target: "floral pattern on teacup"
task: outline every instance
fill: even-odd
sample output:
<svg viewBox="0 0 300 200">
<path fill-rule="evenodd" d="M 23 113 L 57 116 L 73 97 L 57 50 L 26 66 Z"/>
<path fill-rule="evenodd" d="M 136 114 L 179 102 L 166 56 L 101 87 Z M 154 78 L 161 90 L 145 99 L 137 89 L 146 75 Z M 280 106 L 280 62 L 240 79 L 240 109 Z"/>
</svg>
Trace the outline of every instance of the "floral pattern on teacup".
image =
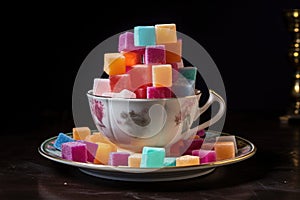
<svg viewBox="0 0 300 200">
<path fill-rule="evenodd" d="M 91 109 L 93 113 L 94 116 L 96 116 L 97 121 L 97 125 L 100 127 L 105 128 L 107 127 L 103 124 L 102 120 L 104 115 L 103 109 L 104 111 L 104 106 L 102 102 L 100 101 L 95 100 L 91 100 Z"/>
</svg>

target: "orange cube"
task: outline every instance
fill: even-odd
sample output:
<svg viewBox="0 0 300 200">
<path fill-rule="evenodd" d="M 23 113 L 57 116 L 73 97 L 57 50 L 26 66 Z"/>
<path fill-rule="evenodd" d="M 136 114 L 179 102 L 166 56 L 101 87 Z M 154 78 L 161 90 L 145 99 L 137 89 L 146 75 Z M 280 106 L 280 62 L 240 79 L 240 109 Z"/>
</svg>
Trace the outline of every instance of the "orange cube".
<svg viewBox="0 0 300 200">
<path fill-rule="evenodd" d="M 131 167 L 137 167 L 139 168 L 140 166 L 142 155 L 141 153 L 133 153 L 135 154 L 131 154 L 128 158 L 128 166 Z"/>
<path fill-rule="evenodd" d="M 102 164 L 106 165 L 108 164 L 109 156 L 111 152 L 117 152 L 113 150 L 111 145 L 106 143 L 101 142 L 97 142 L 98 146 L 95 157 L 94 162 L 94 163 L 98 164 Z"/>
<path fill-rule="evenodd" d="M 87 127 L 75 127 L 72 129 L 73 139 L 78 140 L 84 140 L 87 136 L 91 135 L 91 130 Z"/>
<path fill-rule="evenodd" d="M 121 53 L 105 53 L 104 56 L 104 71 L 109 75 L 113 75 L 124 74 L 126 71 L 126 67 L 125 56 Z"/>
<path fill-rule="evenodd" d="M 125 57 L 125 63 L 127 67 L 128 67 L 138 64 L 142 63 L 142 58 L 141 54 L 140 54 L 136 52 L 121 52 Z"/>
<path fill-rule="evenodd" d="M 96 143 L 99 142 L 97 143 L 101 142 L 104 143 L 112 145 L 111 146 L 113 151 L 117 151 L 117 145 L 110 141 L 111 140 L 102 134 L 103 133 L 98 132 L 94 132 L 93 134 L 86 137 L 85 140 L 85 141 L 90 142 Z"/>
<path fill-rule="evenodd" d="M 231 159 L 235 157 L 235 150 L 234 143 L 232 142 L 216 142 L 214 146 L 214 149 L 216 153 L 216 160 L 218 161 L 222 160 Z"/>
<path fill-rule="evenodd" d="M 200 163 L 200 158 L 199 156 L 185 155 L 183 156 L 177 157 L 176 160 L 176 166 L 184 166 L 199 165 Z"/>
<path fill-rule="evenodd" d="M 181 62 L 182 56 L 182 41 L 180 38 L 177 42 L 173 43 L 165 43 L 166 55 L 166 63 L 174 63 Z"/>
</svg>

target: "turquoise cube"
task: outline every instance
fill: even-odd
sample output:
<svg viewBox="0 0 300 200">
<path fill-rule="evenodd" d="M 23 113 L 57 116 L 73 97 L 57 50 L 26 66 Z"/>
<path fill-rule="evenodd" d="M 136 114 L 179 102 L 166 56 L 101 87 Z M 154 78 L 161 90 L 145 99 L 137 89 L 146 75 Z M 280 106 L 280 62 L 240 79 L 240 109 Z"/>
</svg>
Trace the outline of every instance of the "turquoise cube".
<svg viewBox="0 0 300 200">
<path fill-rule="evenodd" d="M 155 27 L 153 26 L 138 26 L 134 27 L 134 45 L 137 46 L 142 46 L 155 45 L 156 43 L 156 38 Z"/>
<path fill-rule="evenodd" d="M 195 67 L 182 67 L 184 68 L 179 68 L 179 73 L 189 81 L 195 81 L 196 79 L 197 72 L 197 68 Z"/>
<path fill-rule="evenodd" d="M 164 148 L 158 147 L 143 147 L 142 154 L 142 156 L 140 166 L 142 168 L 160 168 L 164 166 L 165 150 Z"/>
<path fill-rule="evenodd" d="M 164 166 L 167 167 L 176 166 L 176 157 L 165 157 L 164 160 Z"/>
<path fill-rule="evenodd" d="M 58 136 L 54 143 L 54 147 L 59 150 L 61 150 L 61 146 L 62 144 L 67 142 L 71 142 L 75 141 L 74 139 L 64 133 L 60 132 Z"/>
</svg>

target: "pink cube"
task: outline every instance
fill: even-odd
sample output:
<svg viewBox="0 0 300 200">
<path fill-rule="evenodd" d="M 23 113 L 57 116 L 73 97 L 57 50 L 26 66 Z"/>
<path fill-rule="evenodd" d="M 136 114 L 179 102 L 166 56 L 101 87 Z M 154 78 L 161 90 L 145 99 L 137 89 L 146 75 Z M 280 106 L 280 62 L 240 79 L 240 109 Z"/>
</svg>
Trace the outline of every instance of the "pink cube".
<svg viewBox="0 0 300 200">
<path fill-rule="evenodd" d="M 144 63 L 147 64 L 165 64 L 166 62 L 166 54 L 165 45 L 152 45 L 150 46 L 146 46 L 144 58 Z"/>
<path fill-rule="evenodd" d="M 93 87 L 93 93 L 94 95 L 98 95 L 100 96 L 104 93 L 110 92 L 110 90 L 111 92 L 110 83 L 109 79 L 99 78 L 95 78 L 93 84 L 94 82 Z"/>
<path fill-rule="evenodd" d="M 131 90 L 131 84 L 130 75 L 128 74 L 122 74 L 118 75 L 113 75 L 109 76 L 110 86 L 112 92 L 118 93 L 122 91 L 124 89 Z"/>
<path fill-rule="evenodd" d="M 128 166 L 128 158 L 130 155 L 130 153 L 126 152 L 111 152 L 109 156 L 109 158 L 108 165 L 117 166 Z"/>
<path fill-rule="evenodd" d="M 142 64 L 138 64 L 138 65 L 131 66 L 133 67 L 126 73 L 130 76 L 131 87 L 133 91 L 134 91 L 139 88 L 147 85 L 152 84 L 152 69 L 151 65 Z"/>
<path fill-rule="evenodd" d="M 200 162 L 201 164 L 205 163 L 214 162 L 216 161 L 216 152 L 212 150 L 208 150 L 198 149 L 199 150 L 194 150 L 192 151 L 192 155 L 197 156 L 201 157 L 200 158 Z"/>
<path fill-rule="evenodd" d="M 120 34 L 119 38 L 118 49 L 119 52 L 124 51 L 128 52 L 131 51 L 141 51 L 145 48 L 138 47 L 134 45 L 134 33 L 132 32 L 127 32 Z"/>
<path fill-rule="evenodd" d="M 85 143 L 74 141 L 76 142 L 69 142 L 63 143 L 61 147 L 62 147 L 61 154 L 62 152 L 62 158 L 65 159 L 73 161 L 82 162 L 87 162 L 87 149 L 86 144 L 83 144 Z"/>
<path fill-rule="evenodd" d="M 172 93 L 170 89 L 171 88 L 165 87 L 147 87 L 147 98 L 151 99 L 154 98 L 170 98 L 172 97 Z"/>
</svg>

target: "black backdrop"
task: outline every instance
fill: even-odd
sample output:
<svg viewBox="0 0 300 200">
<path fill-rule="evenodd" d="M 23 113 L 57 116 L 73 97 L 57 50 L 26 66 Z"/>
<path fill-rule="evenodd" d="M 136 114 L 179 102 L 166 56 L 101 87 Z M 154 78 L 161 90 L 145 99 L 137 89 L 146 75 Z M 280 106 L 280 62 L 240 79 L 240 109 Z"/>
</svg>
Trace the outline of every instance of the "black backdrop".
<svg viewBox="0 0 300 200">
<path fill-rule="evenodd" d="M 105 5 L 100 3 L 94 5 L 90 4 L 64 5 L 27 5 L 16 4 L 3 8 L 8 10 L 2 18 L 3 50 L 2 79 L 2 114 L 5 118 L 4 127 L 21 128 L 25 126 L 34 127 L 44 120 L 55 119 L 59 121 L 72 120 L 72 88 L 79 67 L 91 50 L 104 40 L 113 35 L 132 28 L 137 25 L 151 25 L 159 23 L 176 23 L 177 30 L 190 36 L 202 45 L 214 60 L 222 76 L 226 89 L 228 108 L 228 112 L 240 111 L 271 112 L 278 116 L 284 113 L 289 101 L 293 69 L 287 61 L 287 52 L 290 39 L 283 16 L 283 10 L 289 8 L 300 8 L 300 2 L 295 0 L 285 0 L 277 1 L 269 0 L 243 1 L 234 0 L 230 1 L 204 1 L 194 2 L 182 1 L 170 2 L 168 6 L 156 1 L 140 4 L 129 2 L 109 2 Z"/>
</svg>

